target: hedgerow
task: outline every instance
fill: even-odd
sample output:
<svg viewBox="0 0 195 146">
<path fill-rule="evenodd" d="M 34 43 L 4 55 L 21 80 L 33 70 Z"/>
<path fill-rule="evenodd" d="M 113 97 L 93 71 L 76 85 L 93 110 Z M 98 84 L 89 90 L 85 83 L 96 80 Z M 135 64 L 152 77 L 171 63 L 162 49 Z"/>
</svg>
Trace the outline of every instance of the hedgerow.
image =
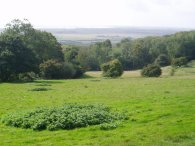
<svg viewBox="0 0 195 146">
<path fill-rule="evenodd" d="M 51 108 L 39 108 L 32 110 L 28 111 L 9 114 L 3 117 L 2 121 L 5 125 L 10 126 L 23 128 L 27 128 L 35 130 L 43 130 L 47 129 L 51 131 L 61 129 L 72 129 L 81 127 L 85 127 L 91 125 L 97 125 L 105 123 L 111 123 L 115 121 L 121 120 L 128 119 L 128 117 L 126 113 L 112 112 L 109 108 L 102 105 L 89 105 L 69 104 L 65 104 L 64 106 Z"/>
</svg>

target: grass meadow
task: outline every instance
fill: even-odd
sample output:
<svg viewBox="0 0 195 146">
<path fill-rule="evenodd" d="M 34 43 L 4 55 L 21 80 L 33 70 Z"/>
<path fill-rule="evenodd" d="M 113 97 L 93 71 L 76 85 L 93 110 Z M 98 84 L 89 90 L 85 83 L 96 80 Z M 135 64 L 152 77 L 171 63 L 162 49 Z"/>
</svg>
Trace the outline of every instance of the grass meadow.
<svg viewBox="0 0 195 146">
<path fill-rule="evenodd" d="M 170 67 L 163 68 L 163 75 L 158 78 L 146 78 L 140 77 L 140 71 L 133 71 L 125 72 L 121 78 L 113 79 L 101 78 L 101 72 L 87 72 L 85 77 L 81 79 L 67 80 L 38 80 L 31 83 L 0 83 L 0 118 L 6 114 L 41 107 L 50 107 L 63 105 L 65 103 L 88 103 L 90 104 L 99 103 L 121 111 L 125 110 L 129 115 L 129 119 L 120 123 L 118 128 L 111 130 L 102 130 L 97 126 L 90 126 L 83 128 L 79 128 L 71 130 L 64 130 L 50 131 L 46 130 L 40 131 L 34 131 L 30 129 L 23 129 L 6 126 L 0 122 L 0 146 L 27 146 L 25 145 L 40 146 L 44 145 L 51 146 L 55 146 L 59 145 L 66 146 L 73 146 L 77 145 L 86 146 L 195 146 L 195 68 L 191 67 L 181 68 L 177 70 L 174 76 L 169 76 Z M 36 88 L 46 88 L 49 90 L 43 91 L 32 90 Z"/>
</svg>

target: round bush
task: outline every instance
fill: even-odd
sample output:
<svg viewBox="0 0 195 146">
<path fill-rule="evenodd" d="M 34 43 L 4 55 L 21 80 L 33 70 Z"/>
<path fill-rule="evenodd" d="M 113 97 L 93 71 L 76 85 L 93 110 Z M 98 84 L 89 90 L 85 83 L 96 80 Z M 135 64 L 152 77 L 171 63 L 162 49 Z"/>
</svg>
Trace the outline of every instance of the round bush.
<svg viewBox="0 0 195 146">
<path fill-rule="evenodd" d="M 74 76 L 75 72 L 74 68 L 72 64 L 65 63 L 56 61 L 57 60 L 49 60 L 41 64 L 40 65 L 40 70 L 43 77 L 47 79 L 65 79 L 72 78 Z"/>
<path fill-rule="evenodd" d="M 103 76 L 106 77 L 118 77 L 122 75 L 123 73 L 123 69 L 121 64 L 119 60 L 118 59 L 114 59 L 116 60 L 113 60 L 107 63 L 105 63 L 101 65 L 101 69 L 103 72 Z"/>
<path fill-rule="evenodd" d="M 159 77 L 160 76 L 162 72 L 161 68 L 157 65 L 150 64 L 148 65 L 142 69 L 141 74 L 142 76 L 147 77 Z"/>
</svg>

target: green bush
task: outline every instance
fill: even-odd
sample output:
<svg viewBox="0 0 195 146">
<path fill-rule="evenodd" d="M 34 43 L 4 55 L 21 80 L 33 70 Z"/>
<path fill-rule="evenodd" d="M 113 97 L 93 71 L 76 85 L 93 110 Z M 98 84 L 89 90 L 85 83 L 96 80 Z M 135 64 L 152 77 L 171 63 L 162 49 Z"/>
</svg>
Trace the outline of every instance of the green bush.
<svg viewBox="0 0 195 146">
<path fill-rule="evenodd" d="M 20 73 L 18 76 L 18 80 L 21 81 L 25 82 L 29 82 L 33 81 L 39 77 L 33 72 L 27 72 L 25 73 Z"/>
<path fill-rule="evenodd" d="M 142 69 L 141 74 L 142 76 L 147 77 L 159 77 L 160 76 L 162 72 L 161 68 L 157 65 L 151 64 L 148 65 Z"/>
<path fill-rule="evenodd" d="M 158 56 L 155 61 L 155 64 L 163 67 L 163 66 L 167 66 L 170 65 L 170 60 L 168 56 L 164 54 L 162 54 Z"/>
<path fill-rule="evenodd" d="M 187 65 L 188 60 L 187 59 L 186 57 L 179 57 L 181 58 L 176 58 L 172 60 L 172 66 L 180 67 L 183 66 Z"/>
<path fill-rule="evenodd" d="M 29 128 L 35 130 L 43 130 L 47 129 L 53 131 L 53 130 L 62 129 L 72 129 L 81 127 L 85 127 L 91 125 L 97 125 L 105 123 L 112 123 L 113 121 L 122 120 L 128 119 L 128 116 L 124 113 L 115 112 L 111 112 L 109 108 L 102 105 L 87 105 L 71 104 L 67 104 L 61 107 L 51 108 L 40 108 L 33 110 L 28 111 L 9 114 L 5 116 L 2 118 L 2 122 L 6 125 L 16 127 L 25 128 Z M 113 126 L 107 126 L 105 124 L 103 129 L 114 128 Z"/>
<path fill-rule="evenodd" d="M 49 60 L 41 64 L 40 65 L 40 70 L 43 77 L 47 79 L 65 79 L 72 78 L 74 76 L 75 72 L 73 65 L 71 64 L 60 62 L 59 62 L 56 60 Z"/>
<path fill-rule="evenodd" d="M 107 63 L 105 63 L 101 65 L 101 69 L 103 72 L 103 76 L 106 77 L 118 77 L 122 75 L 123 73 L 123 69 L 121 64 L 119 60 L 118 59 L 114 59 L 116 60 L 113 60 Z"/>
</svg>

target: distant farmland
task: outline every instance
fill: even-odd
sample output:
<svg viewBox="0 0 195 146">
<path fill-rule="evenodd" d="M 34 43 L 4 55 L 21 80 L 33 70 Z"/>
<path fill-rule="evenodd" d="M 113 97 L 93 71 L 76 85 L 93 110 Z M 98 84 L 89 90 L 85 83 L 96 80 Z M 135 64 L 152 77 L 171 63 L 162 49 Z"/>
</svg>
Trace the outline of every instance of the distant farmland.
<svg viewBox="0 0 195 146">
<path fill-rule="evenodd" d="M 184 31 L 187 29 L 181 29 L 161 28 L 138 28 L 134 27 L 136 28 L 87 28 L 67 29 L 42 29 L 52 33 L 54 35 L 55 35 L 59 42 L 63 44 L 76 45 L 86 45 L 97 42 L 102 41 L 106 39 L 109 39 L 113 42 L 111 43 L 116 43 L 120 41 L 121 39 L 126 38 L 139 38 L 149 36 L 158 36 L 167 35 L 175 33 L 179 31 Z"/>
<path fill-rule="evenodd" d="M 127 28 L 85 28 L 67 29 L 63 28 L 59 29 L 54 28 L 46 29 L 40 29 L 49 32 L 51 32 L 57 39 L 61 44 L 74 45 L 88 45 L 92 43 L 99 42 L 104 40 L 109 39 L 113 42 L 111 43 L 116 43 L 120 41 L 121 39 L 126 38 L 140 38 L 148 36 L 157 36 L 168 35 L 173 34 L 180 31 L 187 31 L 190 29 L 186 29 L 178 28 L 179 29 L 173 28 L 148 28 L 134 27 L 131 27 Z M 2 32 L 2 29 L 0 29 L 0 32 Z"/>
</svg>

